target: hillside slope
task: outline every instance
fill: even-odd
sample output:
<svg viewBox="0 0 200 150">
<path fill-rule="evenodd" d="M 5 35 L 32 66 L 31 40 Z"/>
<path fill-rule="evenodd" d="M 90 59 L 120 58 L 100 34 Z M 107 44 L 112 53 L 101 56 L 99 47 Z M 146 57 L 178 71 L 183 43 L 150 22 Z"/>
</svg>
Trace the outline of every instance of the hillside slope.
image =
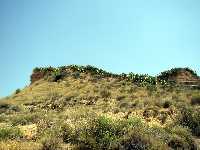
<svg viewBox="0 0 200 150">
<path fill-rule="evenodd" d="M 154 77 L 146 75 L 131 74 L 113 74 L 91 66 L 75 66 L 71 66 L 56 68 L 35 68 L 31 77 L 31 84 L 23 89 L 15 91 L 16 93 L 0 101 L 0 149 L 71 149 L 140 149 L 197 149 L 200 135 L 200 90 L 197 88 L 186 87 L 175 80 L 173 84 L 167 80 L 166 76 L 162 77 Z M 198 76 L 192 73 L 192 78 L 199 80 Z"/>
</svg>

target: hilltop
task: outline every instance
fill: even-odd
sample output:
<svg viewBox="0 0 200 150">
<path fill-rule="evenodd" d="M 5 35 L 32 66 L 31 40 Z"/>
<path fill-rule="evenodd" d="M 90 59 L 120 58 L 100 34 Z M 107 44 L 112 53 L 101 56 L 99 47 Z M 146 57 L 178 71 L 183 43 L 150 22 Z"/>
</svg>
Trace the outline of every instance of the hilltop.
<svg viewBox="0 0 200 150">
<path fill-rule="evenodd" d="M 132 149 L 155 149 L 159 150 L 178 149 L 197 149 L 199 145 L 200 129 L 200 78 L 194 71 L 188 68 L 176 68 L 162 72 L 157 76 L 144 75 L 132 73 L 124 74 L 114 74 L 92 66 L 83 66 L 71 65 L 56 68 L 52 67 L 42 68 L 35 68 L 31 76 L 31 84 L 20 90 L 18 88 L 14 94 L 0 101 L 0 149 L 41 149 L 45 150 L 66 149 L 123 149 L 127 150 Z"/>
<path fill-rule="evenodd" d="M 59 80 L 65 77 L 70 75 L 74 76 L 76 74 L 77 76 L 82 74 L 86 74 L 92 76 L 96 76 L 100 78 L 117 78 L 123 80 L 127 80 L 132 82 L 136 84 L 142 85 L 153 84 L 151 85 L 160 84 L 167 84 L 171 82 L 178 84 L 182 84 L 182 85 L 186 84 L 191 85 L 189 84 L 200 85 L 200 78 L 197 74 L 196 72 L 189 68 L 173 68 L 173 69 L 162 72 L 157 76 L 156 77 L 150 76 L 147 74 L 142 75 L 142 74 L 129 73 L 127 74 L 124 73 L 120 74 L 114 74 L 98 68 L 89 65 L 85 66 L 69 65 L 71 66 L 64 66 L 56 68 L 52 67 L 42 68 L 36 68 L 33 70 L 33 74 L 31 76 L 31 83 L 32 83 L 43 78 L 52 78 L 49 80 L 55 81 Z"/>
</svg>

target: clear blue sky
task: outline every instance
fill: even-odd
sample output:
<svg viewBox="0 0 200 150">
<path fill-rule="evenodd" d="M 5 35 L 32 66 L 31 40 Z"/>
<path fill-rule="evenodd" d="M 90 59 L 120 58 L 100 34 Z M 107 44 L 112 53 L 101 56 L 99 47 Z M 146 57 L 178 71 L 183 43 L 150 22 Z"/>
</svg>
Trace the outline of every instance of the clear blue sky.
<svg viewBox="0 0 200 150">
<path fill-rule="evenodd" d="M 74 64 L 84 65 L 88 64 L 97 66 L 109 71 L 119 73 L 124 72 L 147 73 L 151 75 L 155 75 L 164 70 L 174 67 L 183 67 L 188 66 L 200 73 L 200 0 L 0 0 L 0 92 L 0 96 L 7 96 L 17 89 L 29 84 L 29 77 L 34 67 L 39 66 L 56 66 Z"/>
</svg>

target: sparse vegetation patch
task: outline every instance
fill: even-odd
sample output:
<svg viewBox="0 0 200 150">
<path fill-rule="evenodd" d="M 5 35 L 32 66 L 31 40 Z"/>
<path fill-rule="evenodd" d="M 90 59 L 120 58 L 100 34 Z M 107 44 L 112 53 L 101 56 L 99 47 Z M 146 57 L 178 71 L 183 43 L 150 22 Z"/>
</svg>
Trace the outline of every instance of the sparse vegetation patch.
<svg viewBox="0 0 200 150">
<path fill-rule="evenodd" d="M 0 149 L 23 149 L 46 150 L 84 149 L 105 150 L 128 150 L 132 149 L 145 150 L 174 150 L 178 149 L 189 150 L 197 150 L 200 145 L 200 132 L 199 89 L 189 87 L 189 85 L 179 83 L 180 79 L 185 79 L 197 82 L 199 78 L 196 73 L 188 68 L 176 68 L 161 74 L 155 77 L 144 74 L 126 73 L 117 74 L 111 73 L 89 65 L 87 66 L 69 65 L 71 66 L 35 68 L 31 77 L 31 84 L 23 89 L 18 90 L 10 96 L 0 101 Z"/>
</svg>

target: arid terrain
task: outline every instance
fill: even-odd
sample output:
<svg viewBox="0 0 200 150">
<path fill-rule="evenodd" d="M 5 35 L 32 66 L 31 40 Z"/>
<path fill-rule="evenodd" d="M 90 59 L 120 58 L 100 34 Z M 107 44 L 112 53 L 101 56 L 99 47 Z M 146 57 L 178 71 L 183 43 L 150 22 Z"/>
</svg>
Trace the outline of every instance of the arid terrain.
<svg viewBox="0 0 200 150">
<path fill-rule="evenodd" d="M 31 76 L 31 83 L 22 89 L 18 89 L 11 95 L 0 100 L 0 150 L 47 150 L 90 149 L 99 150 L 103 149 L 124 150 L 173 150 L 196 150 L 200 148 L 200 78 L 194 71 L 188 68 L 176 68 L 162 72 L 155 77 L 151 76 L 131 73 L 127 74 L 116 74 L 110 73 L 92 66 L 80 66 L 73 65 L 56 68 L 51 67 L 43 68 L 35 68 Z"/>
</svg>

